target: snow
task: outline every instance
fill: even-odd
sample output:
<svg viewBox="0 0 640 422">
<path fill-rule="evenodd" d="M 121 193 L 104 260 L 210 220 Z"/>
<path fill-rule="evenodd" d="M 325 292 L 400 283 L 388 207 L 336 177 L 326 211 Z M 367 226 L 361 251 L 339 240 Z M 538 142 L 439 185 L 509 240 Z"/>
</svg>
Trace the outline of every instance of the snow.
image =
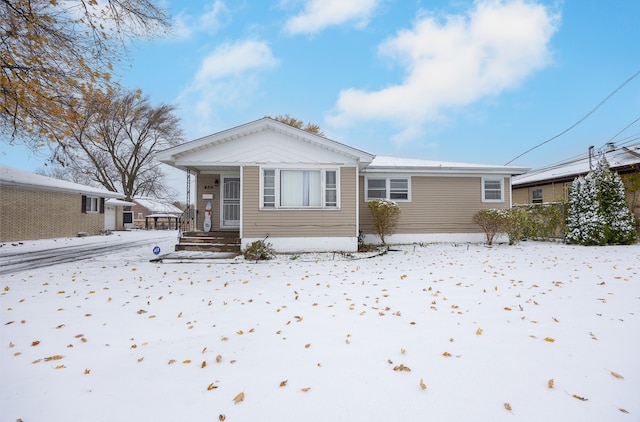
<svg viewBox="0 0 640 422">
<path fill-rule="evenodd" d="M 42 190 L 46 190 L 94 195 L 98 195 L 102 197 L 115 198 L 125 198 L 122 194 L 71 182 L 24 171 L 5 166 L 0 166 L 0 185 L 7 186 L 15 186 Z"/>
<path fill-rule="evenodd" d="M 589 153 L 584 153 L 573 159 L 542 168 L 531 171 L 513 178 L 513 186 L 517 187 L 525 184 L 557 179 L 569 178 L 587 174 L 590 170 L 590 161 L 591 167 L 595 167 L 598 160 L 598 156 L 593 156 L 589 161 Z M 601 156 L 607 160 L 611 168 L 613 169 L 636 165 L 640 162 L 640 144 L 634 144 L 629 146 L 611 150 L 604 152 Z"/>
<path fill-rule="evenodd" d="M 371 164 L 367 166 L 367 171 L 372 172 L 383 170 L 401 170 L 424 171 L 428 172 L 433 171 L 441 172 L 452 171 L 481 172 L 483 171 L 498 172 L 515 175 L 527 172 L 529 168 L 513 166 L 501 166 L 484 164 L 449 162 L 420 159 L 389 156 L 376 156 L 373 160 Z"/>
<path fill-rule="evenodd" d="M 487 420 L 496 421 L 628 421 L 640 418 L 640 362 L 640 246 L 587 247 L 552 243 L 524 242 L 517 246 L 465 244 L 406 245 L 384 255 L 360 259 L 319 255 L 315 261 L 292 256 L 256 263 L 237 260 L 150 263 L 153 254 L 147 248 L 5 276 L 1 281 L 0 310 L 0 421 L 113 421 L 117 420 L 196 421 L 226 420 L 333 421 Z M 155 236 L 163 252 L 172 250 L 176 232 L 132 232 L 130 236 Z M 30 250 L 47 247 L 49 240 L 16 246 Z M 236 404 L 233 400 L 242 391 L 244 400 Z M 91 238 L 67 240 L 79 243 Z"/>
<path fill-rule="evenodd" d="M 134 202 L 150 211 L 153 214 L 167 215 L 168 214 L 182 214 L 183 210 L 174 205 L 170 203 L 163 202 L 159 200 L 150 198 L 134 198 L 133 200 Z"/>
</svg>

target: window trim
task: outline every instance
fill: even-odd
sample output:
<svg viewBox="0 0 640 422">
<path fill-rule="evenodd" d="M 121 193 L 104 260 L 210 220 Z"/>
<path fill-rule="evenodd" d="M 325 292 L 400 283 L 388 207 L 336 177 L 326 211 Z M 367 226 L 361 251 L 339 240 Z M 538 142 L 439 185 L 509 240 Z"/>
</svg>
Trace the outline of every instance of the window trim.
<svg viewBox="0 0 640 422">
<path fill-rule="evenodd" d="M 541 204 L 544 202 L 543 199 L 543 188 L 541 187 L 536 187 L 531 189 L 531 203 L 534 204 Z M 535 198 L 534 196 L 534 192 L 539 192 L 540 194 L 539 198 Z"/>
<path fill-rule="evenodd" d="M 364 196 L 364 201 L 367 202 L 377 199 L 385 199 L 390 200 L 396 202 L 411 202 L 411 176 L 397 175 L 382 175 L 378 176 L 372 175 L 365 177 Z M 407 180 L 407 199 L 391 199 L 391 180 Z M 369 198 L 369 180 L 385 180 L 385 189 L 386 191 L 385 198 Z"/>
<path fill-rule="evenodd" d="M 259 210 L 340 210 L 340 205 L 341 196 L 340 167 L 312 167 L 314 166 L 304 167 L 299 166 L 291 167 L 280 167 L 262 166 L 260 170 L 259 205 Z M 281 171 L 320 171 L 321 206 L 285 206 L 281 205 L 280 185 L 281 181 Z M 274 199 L 273 206 L 265 206 L 265 171 L 274 171 Z M 335 206 L 327 206 L 327 172 L 335 172 L 336 186 L 328 189 L 336 192 L 336 197 Z"/>
<path fill-rule="evenodd" d="M 81 206 L 82 213 L 86 214 L 91 213 L 104 213 L 104 198 L 94 196 L 86 195 L 82 195 Z M 95 205 L 95 208 L 92 206 Z"/>
<path fill-rule="evenodd" d="M 504 184 L 504 177 L 500 176 L 498 177 L 482 177 L 481 186 L 481 195 L 483 203 L 502 203 L 505 201 Z M 496 182 L 497 180 L 500 184 L 500 199 L 487 199 L 486 196 L 487 191 L 486 190 L 486 182 Z M 494 191 L 492 188 L 490 191 Z"/>
</svg>

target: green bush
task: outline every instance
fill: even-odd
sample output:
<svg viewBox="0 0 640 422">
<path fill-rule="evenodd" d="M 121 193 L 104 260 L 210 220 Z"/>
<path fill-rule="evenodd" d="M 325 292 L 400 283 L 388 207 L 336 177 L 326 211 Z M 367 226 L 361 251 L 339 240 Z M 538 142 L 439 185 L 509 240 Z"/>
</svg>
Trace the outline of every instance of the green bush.
<svg viewBox="0 0 640 422">
<path fill-rule="evenodd" d="M 538 204 L 521 207 L 526 210 L 527 216 L 527 225 L 523 237 L 539 240 L 561 239 L 565 230 L 566 222 L 565 216 L 567 203 L 551 203 L 549 204 Z"/>
<path fill-rule="evenodd" d="M 529 219 L 526 210 L 521 208 L 512 208 L 508 210 L 503 210 L 505 214 L 503 224 L 504 224 L 503 228 L 507 235 L 509 240 L 509 245 L 514 245 L 519 243 L 524 237 L 529 225 Z"/>
<path fill-rule="evenodd" d="M 243 252 L 244 258 L 248 260 L 269 260 L 275 258 L 275 252 L 273 249 L 271 244 L 263 240 L 259 240 L 251 243 Z"/>
</svg>

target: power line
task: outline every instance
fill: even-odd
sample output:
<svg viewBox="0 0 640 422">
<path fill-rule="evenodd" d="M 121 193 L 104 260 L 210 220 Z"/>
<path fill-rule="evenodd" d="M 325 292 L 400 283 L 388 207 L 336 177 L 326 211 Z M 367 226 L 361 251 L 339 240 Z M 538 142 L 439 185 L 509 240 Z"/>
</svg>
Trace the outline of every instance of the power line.
<svg viewBox="0 0 640 422">
<path fill-rule="evenodd" d="M 599 103 L 584 116 L 576 122 L 569 127 L 558 134 L 544 141 L 522 153 L 506 163 L 505 165 L 508 165 L 517 159 L 534 150 L 542 146 L 563 135 L 571 130 L 577 126 L 585 120 L 598 109 L 627 84 L 639 75 L 640 75 L 640 70 L 639 70 L 630 77 L 608 95 Z"/>
</svg>

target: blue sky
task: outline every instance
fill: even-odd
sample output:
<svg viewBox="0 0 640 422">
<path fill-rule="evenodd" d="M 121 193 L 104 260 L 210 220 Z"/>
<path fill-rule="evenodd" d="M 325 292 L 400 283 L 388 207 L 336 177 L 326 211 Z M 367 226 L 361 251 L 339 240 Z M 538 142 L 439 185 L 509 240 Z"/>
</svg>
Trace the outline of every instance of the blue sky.
<svg viewBox="0 0 640 422">
<path fill-rule="evenodd" d="M 155 105 L 162 102 L 175 104 L 188 141 L 266 116 L 287 114 L 319 125 L 327 137 L 375 154 L 501 165 L 573 125 L 640 69 L 640 2 L 633 0 L 567 0 L 563 1 L 487 0 L 283 0 L 265 1 L 233 0 L 164 0 L 176 23 L 173 33 L 163 38 L 136 42 L 118 72 L 124 86 L 142 89 Z M 576 128 L 511 163 L 538 168 L 585 152 L 590 145 L 601 147 L 640 116 L 640 75 L 628 83 Z M 3 143 L 0 163 L 32 171 L 43 165 L 43 157 Z M 640 123 L 633 124 L 612 140 L 622 144 L 640 136 Z"/>
</svg>

